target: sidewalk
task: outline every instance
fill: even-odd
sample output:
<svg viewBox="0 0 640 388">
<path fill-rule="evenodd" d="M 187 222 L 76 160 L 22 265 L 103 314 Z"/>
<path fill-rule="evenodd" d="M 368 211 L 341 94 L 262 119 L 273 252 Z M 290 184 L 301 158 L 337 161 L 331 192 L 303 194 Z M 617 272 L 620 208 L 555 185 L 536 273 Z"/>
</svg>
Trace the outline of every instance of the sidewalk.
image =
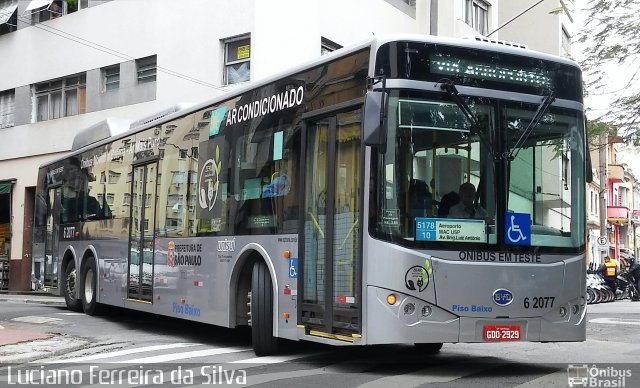
<svg viewBox="0 0 640 388">
<path fill-rule="evenodd" d="M 25 303 L 40 304 L 58 306 L 66 306 L 64 297 L 51 295 L 40 291 L 36 292 L 22 292 L 4 291 L 0 291 L 0 303 L 4 302 L 15 303 Z"/>
<path fill-rule="evenodd" d="M 58 306 L 65 306 L 65 302 L 63 297 L 53 296 L 47 293 L 41 292 L 24 292 L 0 291 L 0 313 L 2 310 L 2 303 L 25 303 Z M 0 346 L 7 345 L 17 344 L 39 340 L 50 339 L 54 334 L 40 332 L 28 331 L 23 329 L 17 330 L 6 328 L 0 326 Z M 5 352 L 0 352 L 1 356 Z"/>
</svg>

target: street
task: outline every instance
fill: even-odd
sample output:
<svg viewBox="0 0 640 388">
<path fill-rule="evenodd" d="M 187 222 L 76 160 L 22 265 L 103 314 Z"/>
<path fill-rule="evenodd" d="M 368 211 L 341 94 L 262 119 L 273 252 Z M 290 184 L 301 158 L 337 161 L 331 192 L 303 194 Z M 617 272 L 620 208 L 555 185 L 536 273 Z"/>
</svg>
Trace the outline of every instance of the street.
<svg viewBox="0 0 640 388">
<path fill-rule="evenodd" d="M 84 374 L 82 380 L 63 385 L 86 386 L 102 382 L 123 382 L 130 386 L 160 385 L 165 386 L 207 386 L 212 384 L 273 387 L 284 386 L 312 387 L 392 387 L 439 386 L 543 387 L 567 386 L 567 365 L 595 367 L 602 372 L 597 378 L 603 386 L 614 381 L 625 386 L 638 386 L 640 381 L 640 366 L 632 364 L 640 354 L 637 331 L 640 327 L 640 303 L 624 301 L 589 306 L 588 317 L 587 341 L 583 343 L 545 343 L 446 344 L 438 355 L 423 355 L 414 346 L 402 345 L 351 348 L 343 347 L 338 348 L 307 343 L 285 344 L 282 355 L 256 358 L 251 348 L 249 330 L 233 330 L 150 315 L 113 309 L 106 315 L 97 317 L 67 311 L 60 303 L 40 304 L 47 301 L 60 299 L 43 297 L 34 300 L 8 295 L 0 295 L 0 344 L 14 335 L 52 335 L 26 342 L 0 345 L 0 386 L 21 385 L 43 386 L 38 380 L 42 370 L 73 370 Z M 113 372 L 127 368 L 150 371 L 146 380 L 132 375 L 120 381 Z M 49 380 L 47 386 L 56 386 L 57 381 Z"/>
</svg>

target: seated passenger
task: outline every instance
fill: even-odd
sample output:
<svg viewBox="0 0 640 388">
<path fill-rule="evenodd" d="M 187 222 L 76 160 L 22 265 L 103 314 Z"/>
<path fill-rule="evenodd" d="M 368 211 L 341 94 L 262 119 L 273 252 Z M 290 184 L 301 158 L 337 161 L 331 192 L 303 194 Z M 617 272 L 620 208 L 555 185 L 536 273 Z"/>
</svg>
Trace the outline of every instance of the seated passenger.
<svg viewBox="0 0 640 388">
<path fill-rule="evenodd" d="M 415 179 L 411 179 L 409 186 L 409 202 L 410 216 L 411 218 L 422 217 L 428 217 L 432 216 L 432 212 L 433 198 L 425 181 Z"/>
<path fill-rule="evenodd" d="M 474 203 L 476 192 L 475 186 L 471 182 L 466 182 L 461 185 L 459 189 L 460 202 L 450 208 L 448 216 L 449 218 L 470 219 L 489 219 L 489 217 L 486 210 L 479 205 Z"/>
</svg>

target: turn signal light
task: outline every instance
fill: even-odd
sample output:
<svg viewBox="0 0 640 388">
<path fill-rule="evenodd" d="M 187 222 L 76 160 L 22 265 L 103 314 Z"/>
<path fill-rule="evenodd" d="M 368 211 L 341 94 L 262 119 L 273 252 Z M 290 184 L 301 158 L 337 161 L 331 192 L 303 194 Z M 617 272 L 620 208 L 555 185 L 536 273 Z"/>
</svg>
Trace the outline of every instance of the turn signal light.
<svg viewBox="0 0 640 388">
<path fill-rule="evenodd" d="M 394 305 L 396 303 L 397 299 L 396 295 L 394 294 L 389 294 L 386 299 L 388 304 L 390 305 Z"/>
<path fill-rule="evenodd" d="M 288 319 L 289 319 L 290 316 L 289 313 L 283 313 L 282 316 L 283 318 Z"/>
<path fill-rule="evenodd" d="M 291 255 L 291 252 L 288 250 L 287 250 L 283 252 L 283 256 L 285 259 L 289 259 Z"/>
</svg>

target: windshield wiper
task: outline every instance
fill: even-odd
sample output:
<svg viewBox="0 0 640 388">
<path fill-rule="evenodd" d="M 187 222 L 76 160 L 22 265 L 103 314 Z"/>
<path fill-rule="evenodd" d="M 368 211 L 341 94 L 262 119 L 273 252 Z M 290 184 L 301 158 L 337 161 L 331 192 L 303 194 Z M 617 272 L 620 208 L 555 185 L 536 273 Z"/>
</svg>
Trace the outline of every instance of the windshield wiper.
<svg viewBox="0 0 640 388">
<path fill-rule="evenodd" d="M 520 137 L 513 146 L 507 156 L 507 160 L 512 161 L 516 158 L 522 146 L 526 142 L 530 135 L 539 123 L 542 118 L 547 112 L 555 99 L 555 92 L 549 89 L 548 94 L 544 95 L 543 99 L 538 108 L 534 116 L 522 133 Z"/>
<path fill-rule="evenodd" d="M 485 135 L 480 129 L 480 124 L 469 106 L 461 97 L 457 89 L 451 80 L 447 79 L 443 79 L 437 82 L 441 84 L 440 88 L 451 98 L 462 112 L 470 123 L 470 127 L 469 132 L 474 135 L 477 135 L 495 161 L 496 156 L 490 142 Z"/>
</svg>

